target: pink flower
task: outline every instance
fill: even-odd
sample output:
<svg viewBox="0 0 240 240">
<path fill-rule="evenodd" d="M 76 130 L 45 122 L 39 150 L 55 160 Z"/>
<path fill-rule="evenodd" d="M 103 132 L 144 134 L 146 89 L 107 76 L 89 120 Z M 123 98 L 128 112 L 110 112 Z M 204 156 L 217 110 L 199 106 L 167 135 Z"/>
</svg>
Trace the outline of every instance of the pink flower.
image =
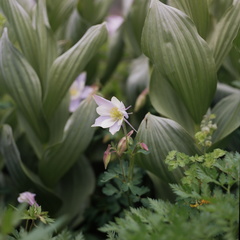
<svg viewBox="0 0 240 240">
<path fill-rule="evenodd" d="M 36 201 L 35 200 L 35 196 L 37 195 L 30 192 L 22 192 L 24 193 L 20 193 L 20 194 L 17 200 L 18 200 L 19 203 L 23 203 L 25 202 L 32 206 L 33 205 L 39 206 L 38 205 Z"/>
</svg>

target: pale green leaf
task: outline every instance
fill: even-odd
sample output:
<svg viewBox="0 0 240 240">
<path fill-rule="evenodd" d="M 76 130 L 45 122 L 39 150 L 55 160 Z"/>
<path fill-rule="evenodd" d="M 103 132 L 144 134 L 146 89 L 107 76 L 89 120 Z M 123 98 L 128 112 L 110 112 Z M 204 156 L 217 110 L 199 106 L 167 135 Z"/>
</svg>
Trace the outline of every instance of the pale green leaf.
<svg viewBox="0 0 240 240">
<path fill-rule="evenodd" d="M 150 153 L 147 155 L 138 155 L 137 159 L 137 163 L 143 168 L 153 173 L 162 180 L 169 182 L 176 182 L 182 176 L 182 172 L 179 168 L 174 172 L 170 172 L 165 162 L 166 157 L 170 151 L 174 150 L 185 153 L 185 154 L 194 155 L 199 152 L 194 140 L 179 124 L 174 121 L 167 119 L 155 116 L 148 113 L 143 120 L 140 126 L 136 137 L 138 141 L 143 142 L 148 146 Z"/>
<path fill-rule="evenodd" d="M 32 23 L 29 15 L 28 14 L 19 3 L 15 0 L 2 0 L 4 1 L 0 1 L 0 8 L 1 6 L 3 12 L 14 31 L 15 34 L 18 42 L 25 57 L 28 61 L 34 68 L 36 70 L 38 69 L 38 65 L 36 55 L 37 57 L 37 42 L 36 33 L 32 25 Z"/>
<path fill-rule="evenodd" d="M 212 34 L 208 36 L 207 41 L 211 49 L 212 49 L 216 64 L 216 69 L 219 69 L 225 58 L 230 51 L 232 47 L 232 43 L 235 38 L 237 35 L 239 29 L 240 23 L 240 0 L 235 0 L 232 5 L 225 13 L 216 25 L 211 33 Z"/>
<path fill-rule="evenodd" d="M 210 50 L 206 42 L 198 35 L 196 28 L 190 18 L 182 12 L 176 9 L 166 5 L 156 0 L 151 0 L 150 8 L 144 25 L 142 36 L 142 51 L 148 56 L 164 77 L 170 83 L 172 87 L 179 96 L 197 125 L 201 122 L 203 116 L 206 112 L 212 100 L 216 87 L 216 75 L 214 59 Z"/>
<path fill-rule="evenodd" d="M 76 2 L 75 0 L 47 0 L 47 8 L 49 19 L 50 24 L 53 31 L 55 31 L 61 27 L 71 15 L 74 9 Z"/>
<path fill-rule="evenodd" d="M 177 94 L 167 79 L 162 75 L 160 71 L 159 72 L 155 66 L 154 68 L 151 76 L 150 85 L 150 96 L 151 102 L 154 107 L 161 115 L 169 118 L 177 122 L 178 123 L 187 130 L 189 134 L 193 135 L 195 134 L 194 123 L 194 122 L 187 110 L 181 99 Z"/>
<path fill-rule="evenodd" d="M 149 72 L 149 60 L 143 55 L 140 56 L 140 57 L 133 60 L 130 66 L 130 70 L 127 82 L 126 90 L 129 101 L 132 104 L 134 104 L 139 94 L 147 87 L 148 87 L 150 75 Z"/>
<path fill-rule="evenodd" d="M 211 25 L 211 20 L 208 7 L 208 0 L 200 0 L 202 1 L 196 0 L 170 0 L 168 4 L 174 7 L 175 7 L 184 12 L 192 19 L 196 26 L 199 34 L 205 39 L 208 33 L 209 28 Z"/>
<path fill-rule="evenodd" d="M 226 137 L 240 126 L 240 95 L 239 93 L 235 93 L 224 98 L 212 109 L 212 113 L 216 115 L 215 123 L 217 124 L 217 129 L 213 135 L 213 143 L 216 143 Z"/>
<path fill-rule="evenodd" d="M 131 50 L 132 54 L 136 57 L 140 56 L 142 54 L 141 47 L 141 36 L 144 23 L 149 5 L 150 4 L 148 0 L 141 0 L 139 1 L 133 1 L 133 2 L 130 9 L 130 5 L 125 7 L 129 8 L 128 11 L 126 8 L 127 15 L 124 23 L 125 39 L 126 42 L 129 46 L 128 50 Z M 129 4 L 131 3 L 126 3 Z"/>
<path fill-rule="evenodd" d="M 61 203 L 60 199 L 49 189 L 45 187 L 37 175 L 36 175 L 25 166 L 21 159 L 21 157 L 17 147 L 13 138 L 11 127 L 8 125 L 3 125 L 0 129 L 0 150 L 4 158 L 5 164 L 12 180 L 17 188 L 19 192 L 28 190 L 32 189 L 38 195 L 38 199 L 41 201 L 44 206 L 46 206 L 53 211 L 57 211 Z"/>
<path fill-rule="evenodd" d="M 67 213 L 69 218 L 72 220 L 71 225 L 73 227 L 79 224 L 84 218 L 83 214 L 87 207 L 90 199 L 90 195 L 94 193 L 93 192 L 95 187 L 95 176 L 92 168 L 90 163 L 89 163 L 88 159 L 81 155 L 77 163 L 71 168 L 69 172 L 65 175 L 60 183 L 60 196 L 63 201 L 63 205 L 59 212 L 59 215 L 63 215 Z"/>
<path fill-rule="evenodd" d="M 36 134 L 42 141 L 46 141 L 48 137 L 48 127 L 42 112 L 42 91 L 40 82 L 38 77 L 36 73 L 31 66 L 26 60 L 22 54 L 15 48 L 12 45 L 8 39 L 6 28 L 0 42 L 0 68 L 3 76 L 4 84 L 8 92 L 15 101 L 18 108 L 28 123 L 33 129 Z"/>
<path fill-rule="evenodd" d="M 94 101 L 91 97 L 83 101 L 79 107 L 70 117 L 67 123 L 66 122 L 65 130 L 62 142 L 58 144 L 47 149 L 40 164 L 40 175 L 46 185 L 53 186 L 73 165 L 78 159 L 80 155 L 86 148 L 90 142 L 92 138 L 95 129 L 90 127 L 93 124 L 96 117 L 96 105 Z"/>
<path fill-rule="evenodd" d="M 47 117 L 52 116 L 55 110 L 58 106 L 69 89 L 72 83 L 82 71 L 89 61 L 97 52 L 100 46 L 103 44 L 107 37 L 107 32 L 106 27 L 104 22 L 103 24 L 94 26 L 90 28 L 80 40 L 73 47 L 56 59 L 51 67 L 50 72 L 48 76 L 48 90 L 44 100 L 44 107 Z"/>
<path fill-rule="evenodd" d="M 108 13 L 109 10 L 113 2 L 113 0 L 96 1 L 97 0 L 78 0 L 78 10 L 81 16 L 90 23 L 92 24 L 92 25 L 101 23 L 104 19 Z"/>
<path fill-rule="evenodd" d="M 46 5 L 45 0 L 41 0 L 40 2 L 39 0 L 36 7 L 35 26 L 37 38 L 37 47 L 38 55 L 37 55 L 39 59 L 38 61 L 39 77 L 41 81 L 43 90 L 43 94 L 46 90 L 47 86 L 47 79 L 49 70 L 53 62 L 57 56 L 57 45 L 52 31 L 49 24 L 48 20 L 48 16 L 46 10 Z"/>
</svg>

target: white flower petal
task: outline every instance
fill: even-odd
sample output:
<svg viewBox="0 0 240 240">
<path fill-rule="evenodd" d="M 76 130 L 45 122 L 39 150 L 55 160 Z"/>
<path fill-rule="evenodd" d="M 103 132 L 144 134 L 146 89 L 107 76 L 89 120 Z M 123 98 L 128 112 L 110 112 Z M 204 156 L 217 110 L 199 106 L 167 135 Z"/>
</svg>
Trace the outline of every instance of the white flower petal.
<svg viewBox="0 0 240 240">
<path fill-rule="evenodd" d="M 118 126 L 119 125 L 122 125 L 123 119 L 122 117 L 122 119 L 117 121 Z"/>
<path fill-rule="evenodd" d="M 117 122 L 115 121 L 111 118 L 107 118 L 109 119 L 104 120 L 101 125 L 102 128 L 108 128 L 115 124 Z"/>
<path fill-rule="evenodd" d="M 110 110 L 112 109 L 112 105 L 111 107 L 105 106 L 98 106 L 96 110 L 99 115 L 106 116 L 110 116 Z"/>
<path fill-rule="evenodd" d="M 122 125 L 118 125 L 116 122 L 114 125 L 109 128 L 110 133 L 113 135 L 120 130 L 121 126 Z"/>
<path fill-rule="evenodd" d="M 95 101 L 99 106 L 103 105 L 104 106 L 110 106 L 108 107 L 113 106 L 111 102 L 110 101 L 103 98 L 97 95 L 93 95 L 93 97 Z"/>
<path fill-rule="evenodd" d="M 117 98 L 113 96 L 111 99 L 111 103 L 115 106 L 119 108 L 123 107 L 122 106 L 122 104 L 125 110 L 125 107 L 122 102 L 120 102 Z"/>
<path fill-rule="evenodd" d="M 110 117 L 103 116 L 98 117 L 95 121 L 95 123 L 91 126 L 93 127 L 97 127 L 97 126 L 101 127 L 103 121 L 109 118 Z"/>
</svg>

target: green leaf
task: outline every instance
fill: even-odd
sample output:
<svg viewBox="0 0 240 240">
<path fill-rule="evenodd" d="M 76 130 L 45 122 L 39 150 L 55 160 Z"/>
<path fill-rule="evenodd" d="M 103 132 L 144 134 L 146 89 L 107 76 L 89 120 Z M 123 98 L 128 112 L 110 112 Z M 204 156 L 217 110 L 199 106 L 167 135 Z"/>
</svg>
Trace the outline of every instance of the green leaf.
<svg viewBox="0 0 240 240">
<path fill-rule="evenodd" d="M 4 0 L 0 2 L 0 8 L 1 6 L 3 12 L 14 31 L 14 33 L 16 36 L 18 42 L 24 55 L 28 61 L 32 65 L 35 70 L 38 69 L 37 55 L 36 50 L 37 52 L 37 40 L 36 33 L 32 25 L 31 19 L 30 18 L 28 14 L 19 3 L 15 0 Z"/>
<path fill-rule="evenodd" d="M 211 22 L 211 20 L 208 8 L 208 0 L 200 0 L 202 1 L 194 0 L 170 0 L 168 4 L 174 7 L 175 7 L 184 12 L 192 19 L 196 26 L 199 34 L 205 39 L 207 35 Z"/>
<path fill-rule="evenodd" d="M 47 0 L 47 8 L 49 19 L 50 25 L 54 32 L 65 23 L 72 13 L 74 9 L 76 2 L 75 0 Z"/>
<path fill-rule="evenodd" d="M 42 141 L 46 141 L 48 138 L 48 129 L 47 124 L 43 115 L 42 108 L 42 91 L 39 79 L 35 71 L 18 50 L 13 47 L 8 38 L 7 30 L 5 29 L 0 42 L 0 68 L 2 72 L 4 84 L 8 92 L 14 100 L 20 111 L 29 124 L 32 128 L 36 134 Z"/>
<path fill-rule="evenodd" d="M 103 44 L 107 37 L 107 31 L 104 22 L 103 24 L 94 26 L 90 28 L 80 40 L 73 47 L 56 59 L 51 67 L 50 72 L 48 78 L 48 90 L 44 100 L 44 108 L 47 116 L 50 117 L 54 112 L 69 89 L 72 83 L 84 68 L 89 61 L 96 53 L 101 45 Z"/>
<path fill-rule="evenodd" d="M 93 25 L 96 24 L 101 23 L 104 19 L 108 12 L 113 2 L 113 0 L 96 1 L 97 0 L 78 0 L 78 5 L 77 5 L 80 15 L 86 20 Z"/>
<path fill-rule="evenodd" d="M 127 78 L 127 83 L 126 90 L 129 101 L 131 104 L 135 104 L 135 102 L 139 94 L 148 86 L 149 82 L 149 60 L 143 55 L 141 55 L 141 56 L 135 59 L 131 62 L 128 79 Z"/>
<path fill-rule="evenodd" d="M 95 176 L 91 165 L 88 160 L 83 156 L 81 156 L 78 161 L 63 178 L 59 185 L 60 187 L 60 196 L 63 201 L 63 205 L 58 214 L 63 215 L 68 214 L 69 220 L 73 220 L 70 225 L 73 227 L 79 224 L 83 219 L 83 214 L 87 207 L 90 199 L 90 197 L 94 190 L 95 186 Z"/>
<path fill-rule="evenodd" d="M 150 96 L 151 102 L 154 107 L 161 115 L 171 119 L 177 122 L 178 123 L 188 131 L 188 133 L 194 136 L 195 132 L 194 125 L 195 125 L 193 120 L 181 99 L 173 88 L 169 82 L 161 73 L 156 67 L 154 67 L 152 73 L 150 83 Z"/>
<path fill-rule="evenodd" d="M 42 83 L 43 90 L 43 94 L 44 93 L 47 87 L 47 80 L 48 74 L 50 67 L 57 56 L 57 45 L 52 31 L 49 24 L 48 17 L 46 9 L 46 5 L 45 0 L 40 0 L 42 1 L 38 1 L 36 9 L 35 24 L 36 33 L 38 42 L 37 46 L 38 54 L 38 61 L 39 77 Z"/>
<path fill-rule="evenodd" d="M 212 49 L 216 64 L 216 69 L 219 69 L 225 58 L 230 51 L 232 47 L 232 43 L 235 38 L 237 35 L 239 29 L 240 23 L 240 1 L 234 1 L 231 7 L 229 8 L 228 9 L 220 20 L 216 25 L 213 30 L 211 35 L 208 36 L 207 41 L 211 49 Z"/>
<path fill-rule="evenodd" d="M 152 0 L 151 2 L 149 11 L 145 21 L 142 36 L 142 50 L 151 60 L 161 73 L 169 82 L 181 99 L 195 123 L 199 124 L 210 105 L 216 88 L 216 75 L 214 59 L 210 50 L 206 43 L 198 34 L 196 28 L 189 17 L 188 17 L 182 12 L 166 5 L 157 0 Z"/>
<path fill-rule="evenodd" d="M 60 199 L 49 189 L 45 186 L 43 184 L 37 175 L 36 175 L 23 164 L 20 154 L 13 138 L 11 127 L 7 125 L 3 125 L 0 129 L 0 150 L 4 158 L 6 166 L 10 175 L 12 180 L 17 188 L 19 192 L 28 190 L 29 189 L 33 189 L 36 194 L 37 194 L 37 198 L 41 201 L 42 205 L 45 206 L 53 211 L 57 211 L 61 203 Z"/>
<path fill-rule="evenodd" d="M 83 101 L 79 107 L 70 117 L 67 123 L 66 122 L 65 130 L 62 142 L 58 144 L 47 149 L 40 164 L 40 175 L 45 184 L 49 186 L 54 186 L 57 182 L 73 165 L 78 159 L 81 153 L 85 150 L 92 138 L 95 129 L 90 127 L 93 124 L 97 114 L 95 110 L 96 105 L 93 99 L 90 97 Z"/>
<path fill-rule="evenodd" d="M 194 139 L 177 123 L 171 120 L 155 116 L 148 113 L 145 117 L 140 126 L 136 137 L 138 141 L 143 142 L 149 147 L 150 154 L 146 155 L 141 155 L 137 156 L 137 163 L 143 168 L 153 173 L 161 179 L 167 182 L 176 182 L 182 176 L 182 172 L 179 168 L 174 172 L 170 172 L 165 162 L 166 157 L 170 151 L 174 150 L 185 153 L 189 155 L 194 155 L 200 152 L 194 142 Z"/>
<path fill-rule="evenodd" d="M 219 141 L 223 139 L 235 130 L 240 126 L 240 93 L 236 93 L 231 95 L 224 98 L 219 102 L 215 106 L 212 110 L 212 113 L 216 115 L 215 123 L 217 124 L 217 129 L 214 133 L 212 137 L 212 139 L 213 143 L 217 143 Z"/>
<path fill-rule="evenodd" d="M 127 1 L 126 6 L 126 15 L 124 24 L 125 36 L 125 40 L 129 47 L 132 53 L 135 57 L 139 57 L 142 53 L 141 48 L 141 36 L 144 23 L 147 13 L 148 8 L 150 3 L 148 0 L 144 0 L 140 1 L 133 1 L 131 4 L 131 1 Z"/>
</svg>

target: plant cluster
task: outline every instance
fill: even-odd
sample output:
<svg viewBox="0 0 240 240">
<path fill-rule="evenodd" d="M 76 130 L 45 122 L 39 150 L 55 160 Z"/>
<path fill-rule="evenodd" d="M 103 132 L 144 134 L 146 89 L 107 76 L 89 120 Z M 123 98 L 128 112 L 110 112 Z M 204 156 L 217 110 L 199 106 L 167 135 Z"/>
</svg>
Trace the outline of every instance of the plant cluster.
<svg viewBox="0 0 240 240">
<path fill-rule="evenodd" d="M 200 164 L 198 161 L 198 156 L 194 157 L 189 161 L 189 156 L 172 152 L 166 160 L 168 162 L 171 169 L 175 168 L 170 163 L 175 161 L 172 157 L 173 153 L 178 161 L 178 166 L 182 167 L 195 166 L 194 171 L 187 170 L 183 173 L 187 176 L 182 179 L 182 184 L 171 184 L 171 188 L 177 196 L 177 201 L 175 204 L 162 200 L 148 199 L 147 207 L 135 208 L 131 208 L 130 211 L 125 211 L 125 216 L 117 219 L 99 229 L 108 234 L 108 239 L 160 239 L 190 239 L 222 239 L 229 240 L 237 239 L 238 233 L 239 217 L 239 211 L 236 211 L 239 203 L 239 174 L 240 154 L 227 153 L 223 158 L 219 159 L 209 167 L 201 163 L 209 160 L 203 156 Z"/>
<path fill-rule="evenodd" d="M 240 0 L 54 0 L 0 0 L 0 212 L 0 239 L 12 238 L 24 240 L 59 239 L 82 239 L 82 233 L 87 240 L 104 239 L 106 231 L 110 238 L 129 239 L 160 239 L 184 238 L 195 239 L 233 239 L 236 235 L 238 192 L 238 169 L 240 138 L 240 33 Z M 119 129 L 125 130 L 123 136 Z"/>
</svg>

